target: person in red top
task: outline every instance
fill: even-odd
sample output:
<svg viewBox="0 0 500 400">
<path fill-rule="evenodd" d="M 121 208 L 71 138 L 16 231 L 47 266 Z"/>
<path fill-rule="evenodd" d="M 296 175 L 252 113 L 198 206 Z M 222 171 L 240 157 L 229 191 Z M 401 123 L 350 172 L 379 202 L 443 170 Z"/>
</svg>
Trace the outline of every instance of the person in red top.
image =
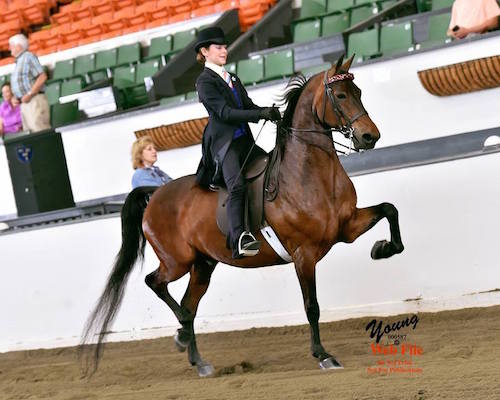
<svg viewBox="0 0 500 400">
<path fill-rule="evenodd" d="M 9 83 L 5 83 L 1 88 L 2 96 L 4 100 L 0 105 L 0 135 L 3 136 L 7 134 L 18 132 L 22 129 L 22 122 L 19 102 L 12 93 L 11 88 Z"/>
<path fill-rule="evenodd" d="M 500 7 L 496 0 L 455 0 L 452 9 L 451 19 L 447 35 L 461 40 L 471 34 L 478 34 L 498 28 L 499 24 Z"/>
</svg>

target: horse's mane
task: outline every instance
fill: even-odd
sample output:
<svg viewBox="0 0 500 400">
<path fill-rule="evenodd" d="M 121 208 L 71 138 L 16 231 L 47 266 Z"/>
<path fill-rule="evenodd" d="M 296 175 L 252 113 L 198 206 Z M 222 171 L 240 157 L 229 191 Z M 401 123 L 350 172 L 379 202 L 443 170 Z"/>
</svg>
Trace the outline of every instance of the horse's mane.
<svg viewBox="0 0 500 400">
<path fill-rule="evenodd" d="M 294 112 L 300 96 L 306 87 L 309 81 L 303 74 L 299 74 L 290 78 L 288 83 L 283 94 L 279 99 L 281 105 L 287 104 L 286 110 L 283 115 L 281 126 L 286 127 L 291 127 Z"/>
</svg>

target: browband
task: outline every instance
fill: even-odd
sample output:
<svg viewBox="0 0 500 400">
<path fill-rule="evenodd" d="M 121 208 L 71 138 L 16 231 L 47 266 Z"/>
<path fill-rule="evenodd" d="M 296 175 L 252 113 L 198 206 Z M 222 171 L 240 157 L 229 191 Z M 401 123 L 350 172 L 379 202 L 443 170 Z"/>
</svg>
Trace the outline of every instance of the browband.
<svg viewBox="0 0 500 400">
<path fill-rule="evenodd" d="M 328 84 L 330 84 L 339 81 L 350 80 L 354 80 L 354 75 L 351 73 L 345 73 L 343 74 L 336 74 L 328 78 L 327 83 Z"/>
</svg>

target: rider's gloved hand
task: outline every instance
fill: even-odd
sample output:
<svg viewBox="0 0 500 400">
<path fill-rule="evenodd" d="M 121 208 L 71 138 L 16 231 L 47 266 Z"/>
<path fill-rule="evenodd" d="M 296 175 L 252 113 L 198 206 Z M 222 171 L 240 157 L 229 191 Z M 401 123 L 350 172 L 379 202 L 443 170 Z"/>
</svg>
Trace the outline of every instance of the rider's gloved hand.
<svg viewBox="0 0 500 400">
<path fill-rule="evenodd" d="M 281 119 L 281 115 L 279 109 L 276 107 L 266 107 L 261 110 L 261 114 L 260 115 L 262 119 L 269 120 L 274 122 L 282 120 Z"/>
</svg>

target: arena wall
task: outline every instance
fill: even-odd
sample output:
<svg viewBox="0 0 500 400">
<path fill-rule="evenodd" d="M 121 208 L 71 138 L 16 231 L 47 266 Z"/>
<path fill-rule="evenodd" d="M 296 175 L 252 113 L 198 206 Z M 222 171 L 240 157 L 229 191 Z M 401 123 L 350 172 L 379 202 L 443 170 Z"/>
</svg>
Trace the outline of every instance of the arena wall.
<svg viewBox="0 0 500 400">
<path fill-rule="evenodd" d="M 498 266 L 498 240 L 500 183 L 491 177 L 491 171 L 499 168 L 500 153 L 447 162 L 360 176 L 353 179 L 361 207 L 385 201 L 393 202 L 399 208 L 402 236 L 406 247 L 405 252 L 388 260 L 372 261 L 369 255 L 372 244 L 377 240 L 389 237 L 388 225 L 385 220 L 352 244 L 337 244 L 318 265 L 318 296 L 324 321 L 370 314 L 384 315 L 397 313 L 500 303 L 500 292 L 484 293 L 500 287 L 500 270 Z M 42 347 L 55 347 L 76 344 L 86 318 L 101 292 L 120 242 L 120 219 L 113 217 L 0 236 L 0 246 L 2 277 L 0 281 L 2 330 L 0 334 L 0 351 Z M 292 265 L 249 270 L 233 268 L 220 264 L 216 269 L 209 289 L 200 306 L 196 327 L 201 332 L 232 329 L 306 323 L 298 282 Z M 173 334 L 178 325 L 172 313 L 143 283 L 144 276 L 157 267 L 157 259 L 148 246 L 144 268 L 137 267 L 131 278 L 125 298 L 110 339 L 116 341 Z M 187 283 L 186 277 L 171 285 L 173 296 L 180 300 Z"/>
<path fill-rule="evenodd" d="M 500 183 L 491 172 L 499 170 L 500 152 L 477 157 L 353 177 L 361 207 L 389 200 L 399 208 L 402 234 L 406 247 L 405 253 L 384 261 L 371 261 L 369 254 L 373 242 L 388 237 L 388 223 L 382 222 L 351 245 L 338 244 L 320 263 L 318 269 L 318 292 L 323 321 L 376 313 L 380 314 L 500 303 L 499 291 L 487 292 L 500 288 L 500 270 L 498 266 L 498 240 Z M 120 243 L 120 220 L 115 216 L 73 224 L 61 224 L 31 231 L 0 235 L 0 267 L 2 271 L 0 313 L 3 328 L 0 334 L 0 351 L 76 344 L 84 322 L 101 291 Z M 500 44 L 500 36 L 479 41 L 353 68 L 357 84 L 363 89 L 363 102 L 381 131 L 380 147 L 500 126 L 499 116 L 500 88 L 446 98 L 438 98 L 427 93 L 418 81 L 418 70 L 494 55 Z M 167 108 L 160 106 L 61 128 L 75 202 L 83 201 L 130 191 L 130 148 L 136 130 L 204 116 L 206 112 L 199 103 L 187 103 L 179 107 Z M 301 323 L 306 323 L 299 286 L 292 265 L 247 271 L 218 265 L 211 286 L 200 307 L 197 330 L 206 331 Z M 172 334 L 178 326 L 172 314 L 144 285 L 143 277 L 157 266 L 158 261 L 148 247 L 145 265 L 133 275 L 111 339 L 119 340 Z M 175 178 L 195 171 L 200 155 L 200 145 L 160 153 L 158 165 Z M 4 150 L 0 150 L 0 215 L 16 214 Z M 249 90 L 256 104 L 268 105 L 283 90 L 284 82 Z M 266 126 L 258 142 L 268 151 L 274 145 L 274 134 L 272 126 Z M 184 278 L 171 286 L 174 296 L 179 300 L 188 281 Z M 253 131 L 256 135 L 261 125 L 253 125 Z"/>
</svg>

